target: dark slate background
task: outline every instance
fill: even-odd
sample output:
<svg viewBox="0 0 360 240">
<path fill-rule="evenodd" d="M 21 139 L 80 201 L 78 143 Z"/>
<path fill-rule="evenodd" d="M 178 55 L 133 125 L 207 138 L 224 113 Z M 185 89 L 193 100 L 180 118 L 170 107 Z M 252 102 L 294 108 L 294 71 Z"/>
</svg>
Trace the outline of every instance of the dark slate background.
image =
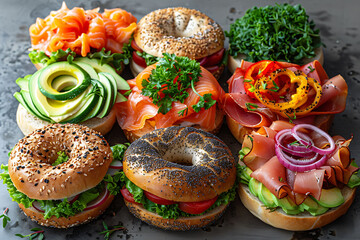
<svg viewBox="0 0 360 240">
<path fill-rule="evenodd" d="M 242 205 L 239 199 L 232 203 L 221 220 L 212 226 L 196 231 L 180 233 L 168 232 L 156 229 L 133 217 L 128 211 L 120 197 L 116 198 L 108 210 L 98 219 L 86 225 L 66 230 L 60 230 L 49 228 L 44 228 L 47 239 L 103 239 L 99 232 L 103 230 L 102 221 L 106 222 L 109 226 L 123 224 L 128 230 L 116 232 L 112 237 L 126 239 L 217 239 L 221 238 L 226 239 L 234 238 L 253 239 L 273 238 L 282 239 L 359 239 L 360 233 L 359 227 L 360 221 L 360 196 L 358 196 L 347 214 L 328 226 L 313 231 L 296 233 L 272 228 L 251 215 Z M 287 1 L 293 4 L 300 3 L 305 7 L 310 18 L 314 20 L 321 31 L 322 40 L 326 44 L 325 53 L 325 68 L 329 76 L 340 74 L 346 79 L 349 86 L 349 93 L 346 111 L 336 116 L 330 134 L 339 134 L 349 138 L 353 133 L 354 139 L 351 146 L 352 156 L 356 159 L 360 159 L 360 120 L 360 78 L 359 74 L 360 60 L 359 38 L 360 2 L 355 0 L 351 1 L 338 1 L 334 0 L 310 1 Z M 0 162 L 6 164 L 8 159 L 7 154 L 16 143 L 23 136 L 16 123 L 16 111 L 18 103 L 12 96 L 14 92 L 20 90 L 15 83 L 16 78 L 34 73 L 35 69 L 27 56 L 30 43 L 28 28 L 38 17 L 43 18 L 47 16 L 51 10 L 60 9 L 61 1 L 49 0 L 1 0 L 0 17 Z M 182 6 L 200 10 L 214 19 L 226 30 L 235 19 L 242 16 L 247 9 L 256 6 L 274 5 L 274 1 L 247 0 L 239 1 L 233 0 L 187 1 L 155 0 L 143 1 L 139 0 L 125 1 L 92 1 L 68 1 L 68 8 L 79 6 L 88 9 L 98 7 L 102 9 L 119 7 L 131 12 L 140 20 L 141 17 L 154 10 L 167 7 Z M 5 229 L 0 228 L 0 239 L 18 239 L 14 234 L 19 233 L 26 234 L 30 233 L 30 228 L 39 226 L 22 214 L 16 203 L 12 202 L 4 186 L 0 183 L 0 210 L 10 207 L 9 215 L 12 220 Z M 219 135 L 231 148 L 235 156 L 240 147 L 224 125 Z M 111 144 L 122 143 L 126 141 L 119 127 L 115 125 L 111 132 L 106 136 Z M 225 81 L 231 76 L 227 71 L 220 80 L 222 85 L 226 89 Z M 126 79 L 132 78 L 128 71 L 123 74 Z M 281 3 L 286 1 L 277 1 Z"/>
</svg>

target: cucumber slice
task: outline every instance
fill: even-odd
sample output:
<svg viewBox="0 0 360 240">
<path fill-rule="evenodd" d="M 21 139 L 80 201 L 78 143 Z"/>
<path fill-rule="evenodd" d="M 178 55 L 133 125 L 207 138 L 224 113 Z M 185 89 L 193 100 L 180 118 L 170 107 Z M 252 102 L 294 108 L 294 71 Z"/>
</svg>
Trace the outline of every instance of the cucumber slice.
<svg viewBox="0 0 360 240">
<path fill-rule="evenodd" d="M 266 207 L 272 208 L 277 207 L 275 200 L 274 202 L 273 194 L 262 184 L 260 185 L 259 194 L 258 198 L 259 196 L 260 201 L 262 201 Z"/>
<path fill-rule="evenodd" d="M 21 89 L 22 90 L 28 91 L 29 90 L 28 88 L 28 84 L 29 80 L 32 76 L 33 75 L 28 75 L 23 78 L 18 78 L 16 81 L 16 83 Z"/>
<path fill-rule="evenodd" d="M 14 96 L 19 102 L 28 112 L 42 120 L 50 122 L 54 122 L 49 118 L 47 117 L 42 115 L 35 107 L 32 103 L 32 101 L 28 101 L 29 95 L 30 94 L 23 90 L 15 93 Z M 24 97 L 27 95 L 28 95 L 28 97 Z"/>
<path fill-rule="evenodd" d="M 86 57 L 79 57 L 81 58 L 77 58 L 73 61 L 76 63 L 82 62 L 90 65 L 94 68 L 97 73 L 104 72 L 111 74 L 114 78 L 116 82 L 117 89 L 120 90 L 129 90 L 130 88 L 129 84 L 119 75 L 116 72 L 109 64 L 101 64 L 99 59 L 90 59 Z"/>
<path fill-rule="evenodd" d="M 41 74 L 38 79 L 38 86 L 41 93 L 45 96 L 51 99 L 58 100 L 67 100 L 74 99 L 86 90 L 90 84 L 91 79 L 89 74 L 76 64 L 71 64 L 67 62 L 57 62 L 47 66 L 43 69 Z M 52 87 L 52 83 L 56 78 L 60 76 L 71 76 L 77 80 L 73 80 L 70 78 L 60 78 L 60 80 L 66 79 L 71 81 L 66 81 L 67 84 L 72 84 L 76 83 L 73 88 L 67 91 L 63 92 L 58 91 Z"/>
<path fill-rule="evenodd" d="M 260 188 L 260 183 L 262 186 L 262 183 L 253 178 L 251 178 L 249 182 L 249 189 L 252 194 L 257 197 L 258 197 Z"/>
<path fill-rule="evenodd" d="M 327 189 L 322 189 L 320 200 L 316 200 L 318 204 L 324 207 L 329 208 L 337 207 L 342 204 L 344 203 L 344 198 L 339 188 L 333 187 L 335 188 Z"/>
</svg>

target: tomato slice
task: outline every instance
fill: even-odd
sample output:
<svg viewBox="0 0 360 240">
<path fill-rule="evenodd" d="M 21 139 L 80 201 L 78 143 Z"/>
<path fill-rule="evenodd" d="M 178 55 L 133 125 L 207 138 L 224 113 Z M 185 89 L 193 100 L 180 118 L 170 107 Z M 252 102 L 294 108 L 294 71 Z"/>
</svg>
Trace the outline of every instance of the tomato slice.
<svg viewBox="0 0 360 240">
<path fill-rule="evenodd" d="M 131 47 L 136 51 L 143 52 L 143 50 L 138 46 L 134 40 L 132 40 L 131 43 Z"/>
<path fill-rule="evenodd" d="M 191 214 L 200 214 L 202 213 L 211 207 L 216 201 L 218 197 L 217 196 L 214 198 L 209 200 L 198 202 L 180 202 L 178 203 L 179 209 L 183 211 L 184 212 Z"/>
<path fill-rule="evenodd" d="M 204 67 L 216 66 L 217 65 L 220 63 L 223 57 L 225 50 L 225 48 L 222 49 L 211 55 L 200 59 L 198 59 L 196 60 L 201 63 L 199 64 Z"/>
<path fill-rule="evenodd" d="M 145 59 L 139 56 L 136 52 L 137 51 L 133 51 L 132 56 L 134 62 L 138 65 L 144 68 L 148 67 L 147 66 Z"/>
<path fill-rule="evenodd" d="M 124 188 L 120 190 L 121 193 L 125 200 L 132 203 L 139 204 L 141 203 L 137 203 L 134 199 L 133 196 L 129 191 L 127 188 Z"/>
<path fill-rule="evenodd" d="M 150 193 L 146 191 L 144 191 L 144 193 L 146 197 L 147 198 L 151 201 L 157 204 L 164 205 L 171 205 L 177 203 L 174 201 L 165 199 Z"/>
</svg>

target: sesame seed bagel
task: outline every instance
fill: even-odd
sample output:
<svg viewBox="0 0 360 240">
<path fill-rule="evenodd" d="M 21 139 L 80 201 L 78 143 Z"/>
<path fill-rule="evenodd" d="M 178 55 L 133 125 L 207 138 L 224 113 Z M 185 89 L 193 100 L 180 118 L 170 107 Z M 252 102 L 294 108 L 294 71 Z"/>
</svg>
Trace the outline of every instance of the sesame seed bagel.
<svg viewBox="0 0 360 240">
<path fill-rule="evenodd" d="M 156 10 L 143 17 L 138 24 L 134 34 L 134 39 L 136 43 L 141 49 L 147 53 L 157 57 L 162 57 L 162 53 L 166 52 L 180 56 L 185 56 L 194 59 L 202 58 L 212 54 L 218 51 L 224 47 L 224 33 L 220 26 L 213 20 L 204 14 L 196 10 L 180 7 L 175 8 L 169 8 Z"/>
<path fill-rule="evenodd" d="M 32 199 L 45 200 L 54 200 L 66 198 L 74 196 L 95 186 L 102 181 L 113 159 L 111 150 L 108 143 L 98 132 L 87 127 L 73 124 L 51 124 L 35 131 L 18 142 L 12 151 L 8 163 L 8 167 L 10 178 L 17 189 Z M 57 152 L 64 151 L 69 158 L 69 160 L 56 166 L 51 165 L 57 158 Z"/>
<path fill-rule="evenodd" d="M 222 205 L 202 215 L 198 216 L 186 217 L 182 217 L 175 219 L 166 219 L 155 213 L 151 212 L 147 210 L 141 205 L 129 202 L 124 200 L 125 204 L 129 209 L 132 214 L 143 221 L 156 227 L 167 230 L 178 231 L 183 231 L 194 230 L 208 225 L 213 223 L 221 217 L 224 213 L 228 205 Z"/>
<path fill-rule="evenodd" d="M 97 207 L 86 211 L 83 211 L 73 216 L 69 217 L 59 217 L 53 216 L 48 219 L 44 219 L 44 215 L 33 207 L 25 208 L 23 204 L 19 204 L 19 207 L 23 210 L 24 214 L 34 221 L 43 226 L 59 228 L 68 228 L 87 223 L 88 222 L 96 218 L 104 212 L 108 207 L 111 203 L 114 198 L 114 195 L 109 195 L 105 202 Z"/>
<path fill-rule="evenodd" d="M 222 140 L 211 134 L 196 128 L 186 127 L 168 127 L 170 128 L 159 129 L 145 135 L 131 144 L 125 154 L 123 164 L 123 171 L 129 180 L 142 189 L 162 198 L 178 202 L 197 202 L 211 199 L 230 189 L 234 184 L 236 177 L 236 163 L 229 149 Z"/>
</svg>

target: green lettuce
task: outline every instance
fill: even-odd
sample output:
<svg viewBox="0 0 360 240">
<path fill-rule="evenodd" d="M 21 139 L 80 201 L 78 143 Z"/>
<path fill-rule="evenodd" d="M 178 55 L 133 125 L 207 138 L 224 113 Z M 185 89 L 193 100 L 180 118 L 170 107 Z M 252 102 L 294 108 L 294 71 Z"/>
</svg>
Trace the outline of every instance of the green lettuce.
<svg viewBox="0 0 360 240">
<path fill-rule="evenodd" d="M 54 163 L 52 163 L 52 166 L 56 166 L 63 163 L 67 161 L 69 157 L 67 156 L 65 152 L 61 151 L 60 151 L 56 153 L 58 154 L 58 156 Z"/>
<path fill-rule="evenodd" d="M 32 63 L 35 64 L 41 64 L 46 66 L 59 61 L 65 61 L 69 59 L 69 60 L 75 57 L 76 55 L 75 51 L 74 53 L 70 48 L 65 51 L 61 49 L 55 52 L 52 52 L 50 56 L 47 56 L 44 51 L 34 50 L 29 53 L 29 57 Z"/>
<path fill-rule="evenodd" d="M 113 151 L 113 156 L 114 160 L 117 160 L 122 161 L 124 154 L 126 150 L 129 146 L 130 144 L 128 143 L 124 143 L 126 144 L 118 144 L 111 147 L 112 153 Z"/>
<path fill-rule="evenodd" d="M 148 66 L 154 64 L 158 62 L 160 58 L 158 57 L 156 57 L 145 52 L 142 52 L 136 51 L 136 54 L 141 57 L 144 58 L 147 65 Z"/>
</svg>

